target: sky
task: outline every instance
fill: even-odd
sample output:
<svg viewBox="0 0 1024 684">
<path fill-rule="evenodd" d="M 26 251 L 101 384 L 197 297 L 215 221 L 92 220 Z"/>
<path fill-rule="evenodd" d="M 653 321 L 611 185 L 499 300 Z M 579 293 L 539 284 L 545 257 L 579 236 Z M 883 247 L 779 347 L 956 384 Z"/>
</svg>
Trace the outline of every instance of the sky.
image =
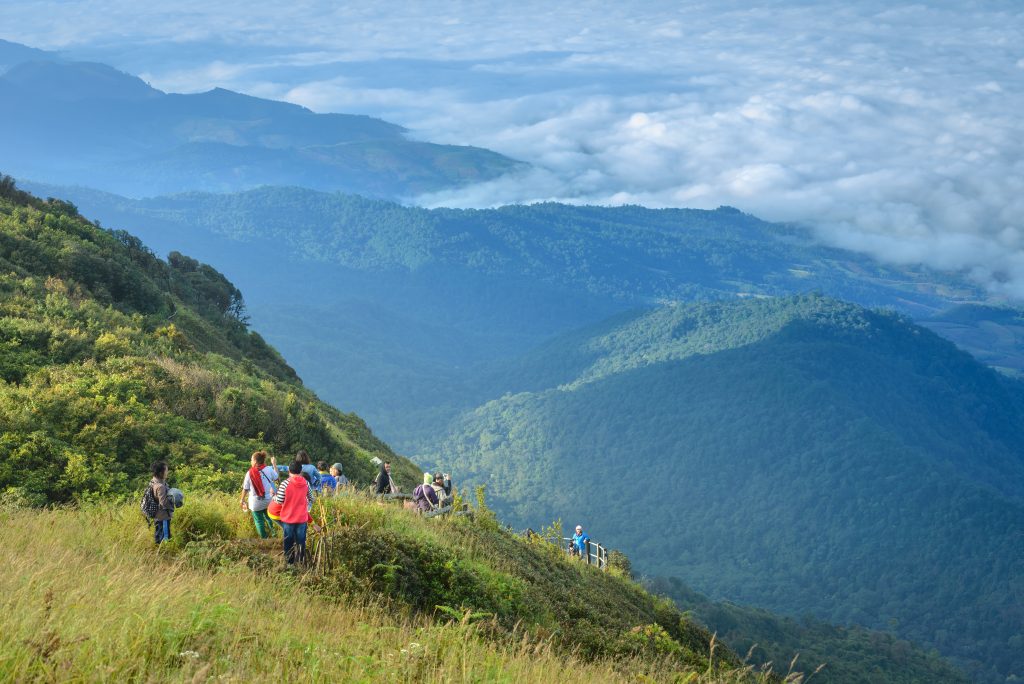
<svg viewBox="0 0 1024 684">
<path fill-rule="evenodd" d="M 420 2 L 347 5 L 328 0 L 179 2 L 5 0 L 0 6 L 0 38 L 112 64 L 170 92 L 198 92 L 217 86 L 301 104 L 316 111 L 364 113 L 400 123 L 417 139 L 487 147 L 532 164 L 529 172 L 464 189 L 410 199 L 426 206 L 478 206 L 551 200 L 581 203 L 712 208 L 728 204 L 766 219 L 806 223 L 829 243 L 867 252 L 888 261 L 967 271 L 995 295 L 1024 300 L 1024 116 L 1024 4 L 1015 0 L 980 2 L 821 1 L 609 2 Z"/>
</svg>

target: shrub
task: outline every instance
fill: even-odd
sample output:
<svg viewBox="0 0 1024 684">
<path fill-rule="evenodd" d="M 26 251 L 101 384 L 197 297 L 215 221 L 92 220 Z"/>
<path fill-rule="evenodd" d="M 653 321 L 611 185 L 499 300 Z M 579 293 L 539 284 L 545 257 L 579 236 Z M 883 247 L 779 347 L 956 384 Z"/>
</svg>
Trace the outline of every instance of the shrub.
<svg viewBox="0 0 1024 684">
<path fill-rule="evenodd" d="M 665 629 L 656 624 L 649 624 L 634 627 L 623 633 L 617 641 L 615 648 L 617 652 L 626 655 L 650 656 L 657 657 L 664 656 L 675 657 L 683 654 L 683 647 L 671 637 Z"/>
<path fill-rule="evenodd" d="M 195 541 L 222 539 L 231 539 L 237 536 L 236 531 L 244 525 L 244 519 L 239 508 L 236 515 L 232 515 L 225 500 L 205 497 L 190 497 L 182 508 L 175 511 L 172 524 L 172 537 L 180 546 Z"/>
</svg>

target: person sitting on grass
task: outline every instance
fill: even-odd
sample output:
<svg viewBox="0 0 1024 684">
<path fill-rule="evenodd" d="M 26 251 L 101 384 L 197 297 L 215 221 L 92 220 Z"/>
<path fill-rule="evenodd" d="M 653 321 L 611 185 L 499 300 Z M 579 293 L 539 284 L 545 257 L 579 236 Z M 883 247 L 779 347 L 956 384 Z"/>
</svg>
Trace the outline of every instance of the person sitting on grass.
<svg viewBox="0 0 1024 684">
<path fill-rule="evenodd" d="M 313 492 L 302 472 L 302 463 L 296 460 L 289 467 L 290 477 L 280 486 L 274 499 L 281 506 L 279 515 L 280 523 L 284 531 L 283 548 L 288 565 L 304 562 L 307 526 L 312 520 L 309 509 L 313 501 Z"/>
<path fill-rule="evenodd" d="M 243 477 L 241 501 L 241 506 L 243 511 L 247 510 L 251 511 L 256 530 L 260 538 L 267 538 L 272 534 L 273 525 L 267 511 L 275 492 L 274 482 L 278 479 L 276 458 L 270 457 L 271 465 L 267 467 L 266 462 L 268 455 L 266 451 L 261 450 L 253 453 L 251 457 L 251 467 Z"/>
<path fill-rule="evenodd" d="M 157 502 L 157 509 L 154 517 L 155 531 L 155 541 L 158 545 L 171 539 L 170 523 L 173 516 L 175 505 L 166 481 L 169 470 L 167 462 L 159 461 L 152 464 L 151 471 L 153 476 L 149 485 Z"/>
</svg>

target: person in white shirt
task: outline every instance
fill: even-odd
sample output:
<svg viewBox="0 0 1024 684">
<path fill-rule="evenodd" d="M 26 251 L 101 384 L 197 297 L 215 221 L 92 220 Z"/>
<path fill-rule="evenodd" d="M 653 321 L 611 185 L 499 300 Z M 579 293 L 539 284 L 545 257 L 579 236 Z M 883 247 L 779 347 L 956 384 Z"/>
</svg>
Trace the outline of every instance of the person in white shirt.
<svg viewBox="0 0 1024 684">
<path fill-rule="evenodd" d="M 271 465 L 266 465 L 268 455 L 266 451 L 259 450 L 253 453 L 251 457 L 251 467 L 246 473 L 243 479 L 242 485 L 241 508 L 251 512 L 258 535 L 262 538 L 267 538 L 272 534 L 273 524 L 267 513 L 267 509 L 276 491 L 275 482 L 278 478 L 276 458 L 270 455 Z"/>
</svg>

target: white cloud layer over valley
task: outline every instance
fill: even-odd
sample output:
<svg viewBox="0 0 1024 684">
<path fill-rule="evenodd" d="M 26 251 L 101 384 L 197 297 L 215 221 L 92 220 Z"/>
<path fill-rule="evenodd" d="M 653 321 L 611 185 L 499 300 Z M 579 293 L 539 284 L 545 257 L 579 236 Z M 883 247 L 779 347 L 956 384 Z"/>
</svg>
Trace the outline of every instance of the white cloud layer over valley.
<svg viewBox="0 0 1024 684">
<path fill-rule="evenodd" d="M 8 0 L 0 7 L 0 37 L 113 64 L 165 90 L 188 92 L 219 86 L 299 103 L 316 110 L 371 114 L 403 124 L 419 139 L 488 147 L 534 165 L 531 172 L 459 191 L 416 199 L 425 205 L 476 206 L 544 200 L 712 208 L 726 203 L 767 219 L 797 221 L 817 227 L 828 241 L 899 262 L 968 270 L 995 293 L 1024 299 L 1024 72 L 1024 5 L 1016 1 L 856 2 L 588 2 L 557 9 L 553 3 L 419 2 L 344 8 L 326 0 L 280 3 L 183 1 L 169 4 L 113 0 L 45 2 Z"/>
</svg>

